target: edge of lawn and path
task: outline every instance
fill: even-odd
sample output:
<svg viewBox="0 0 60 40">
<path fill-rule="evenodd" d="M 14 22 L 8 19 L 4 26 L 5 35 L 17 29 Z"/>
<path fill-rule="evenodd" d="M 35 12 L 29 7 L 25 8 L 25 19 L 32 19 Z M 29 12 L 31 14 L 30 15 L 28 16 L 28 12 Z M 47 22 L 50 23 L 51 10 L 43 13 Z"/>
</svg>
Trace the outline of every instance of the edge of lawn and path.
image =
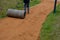
<svg viewBox="0 0 60 40">
<path fill-rule="evenodd" d="M 1 9 L 3 10 L 0 9 L 0 18 L 2 18 L 6 17 L 6 14 L 7 10 L 11 8 L 11 9 L 15 9 L 22 10 L 24 5 L 23 4 L 23 0 L 2 0 L 4 1 L 0 0 L 0 8 L 3 8 Z M 40 3 L 42 1 L 38 0 L 31 0 L 30 3 L 30 7 L 34 6 Z"/>
<path fill-rule="evenodd" d="M 40 40 L 60 40 L 60 4 L 58 4 L 57 9 L 55 14 L 54 15 L 52 11 L 49 15 L 48 15 L 46 20 L 43 24 L 43 26 L 41 30 L 40 36 Z"/>
</svg>

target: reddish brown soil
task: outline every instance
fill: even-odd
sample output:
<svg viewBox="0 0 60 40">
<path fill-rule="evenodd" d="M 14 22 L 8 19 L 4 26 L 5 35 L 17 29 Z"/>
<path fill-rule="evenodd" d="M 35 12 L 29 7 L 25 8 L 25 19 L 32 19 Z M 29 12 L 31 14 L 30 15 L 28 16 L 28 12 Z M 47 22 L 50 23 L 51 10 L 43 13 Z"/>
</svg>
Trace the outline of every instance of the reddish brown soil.
<svg viewBox="0 0 60 40">
<path fill-rule="evenodd" d="M 42 26 L 42 24 L 45 20 L 48 14 L 53 10 L 53 5 L 54 7 L 53 2 L 49 1 L 47 1 L 49 2 L 45 1 L 43 2 L 42 2 L 39 4 L 35 6 L 30 9 L 30 14 L 27 14 L 25 19 L 20 19 L 7 17 L 0 20 L 0 40 L 38 40 L 38 37 L 40 33 L 40 30 Z"/>
</svg>

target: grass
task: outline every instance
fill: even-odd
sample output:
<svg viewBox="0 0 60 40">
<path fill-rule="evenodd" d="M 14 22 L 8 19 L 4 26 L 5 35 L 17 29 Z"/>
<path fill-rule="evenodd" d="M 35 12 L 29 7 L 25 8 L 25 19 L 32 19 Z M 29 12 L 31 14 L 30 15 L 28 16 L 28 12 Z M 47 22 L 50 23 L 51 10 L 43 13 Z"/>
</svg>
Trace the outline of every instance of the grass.
<svg viewBox="0 0 60 40">
<path fill-rule="evenodd" d="M 54 15 L 52 11 L 49 15 L 48 15 L 46 20 L 43 24 L 43 26 L 41 30 L 40 36 L 40 40 L 60 40 L 60 3 L 57 7 L 57 10 L 55 14 Z"/>
<path fill-rule="evenodd" d="M 7 9 L 11 8 L 14 9 L 22 10 L 24 6 L 23 1 L 24 0 L 0 0 L 0 8 L 3 8 L 1 9 L 3 10 L 0 9 L 0 18 L 2 18 L 6 16 Z M 41 0 L 31 0 L 30 2 L 30 6 L 33 6 L 41 2 L 39 1 Z"/>
</svg>

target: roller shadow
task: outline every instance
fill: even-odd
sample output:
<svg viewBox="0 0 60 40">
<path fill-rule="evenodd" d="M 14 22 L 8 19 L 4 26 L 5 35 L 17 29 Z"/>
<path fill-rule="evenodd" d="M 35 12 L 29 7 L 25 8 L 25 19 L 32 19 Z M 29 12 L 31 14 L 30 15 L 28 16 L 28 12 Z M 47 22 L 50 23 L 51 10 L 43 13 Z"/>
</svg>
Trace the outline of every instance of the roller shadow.
<svg viewBox="0 0 60 40">
<path fill-rule="evenodd" d="M 21 18 L 23 17 L 19 17 L 7 16 L 7 17 L 19 19 L 25 19 L 25 17 Z"/>
</svg>

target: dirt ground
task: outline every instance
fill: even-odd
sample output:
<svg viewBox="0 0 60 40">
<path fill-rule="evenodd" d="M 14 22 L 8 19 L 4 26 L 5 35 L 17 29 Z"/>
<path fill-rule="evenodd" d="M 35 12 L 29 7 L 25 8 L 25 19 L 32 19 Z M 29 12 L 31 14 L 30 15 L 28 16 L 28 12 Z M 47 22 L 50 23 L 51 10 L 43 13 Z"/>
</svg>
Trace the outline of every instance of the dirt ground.
<svg viewBox="0 0 60 40">
<path fill-rule="evenodd" d="M 47 16 L 53 9 L 54 3 L 50 1 L 47 2 L 47 0 L 43 2 L 42 2 L 39 4 L 35 6 L 31 7 L 30 12 L 30 14 L 27 14 L 25 19 L 20 19 L 7 17 L 2 19 L 0 19 L 0 40 L 39 40 L 40 28 L 41 30 L 42 24 L 45 20 Z"/>
</svg>

